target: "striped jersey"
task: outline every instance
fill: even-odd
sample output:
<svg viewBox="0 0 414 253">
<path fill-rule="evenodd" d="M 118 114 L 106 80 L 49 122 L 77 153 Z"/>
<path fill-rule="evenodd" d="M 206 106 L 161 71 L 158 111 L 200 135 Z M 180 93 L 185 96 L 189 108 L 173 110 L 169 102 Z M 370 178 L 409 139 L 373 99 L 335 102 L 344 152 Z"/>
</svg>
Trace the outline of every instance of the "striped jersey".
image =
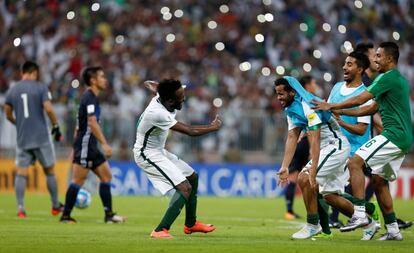
<svg viewBox="0 0 414 253">
<path fill-rule="evenodd" d="M 175 118 L 176 114 L 176 111 L 172 112 L 168 111 L 161 103 L 158 94 L 151 101 L 145 110 L 141 115 L 137 124 L 136 141 L 134 147 L 134 152 L 139 152 L 144 149 L 150 150 L 153 149 L 160 150 L 164 149 L 167 137 L 168 137 L 169 129 L 174 126 L 178 122 Z"/>
</svg>

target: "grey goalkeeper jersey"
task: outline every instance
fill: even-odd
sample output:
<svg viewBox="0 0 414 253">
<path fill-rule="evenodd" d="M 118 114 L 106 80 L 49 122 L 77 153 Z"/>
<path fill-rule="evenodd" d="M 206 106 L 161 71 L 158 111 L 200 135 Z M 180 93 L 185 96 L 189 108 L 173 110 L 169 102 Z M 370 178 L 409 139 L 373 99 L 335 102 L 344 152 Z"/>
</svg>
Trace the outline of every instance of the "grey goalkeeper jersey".
<svg viewBox="0 0 414 253">
<path fill-rule="evenodd" d="M 43 102 L 50 99 L 48 89 L 46 85 L 40 82 L 27 80 L 23 80 L 18 82 L 7 91 L 5 104 L 12 106 L 16 119 L 17 139 L 17 144 L 20 149 L 27 149 L 38 148 L 46 145 L 50 143 L 48 126 L 47 125 L 43 106 Z"/>
</svg>

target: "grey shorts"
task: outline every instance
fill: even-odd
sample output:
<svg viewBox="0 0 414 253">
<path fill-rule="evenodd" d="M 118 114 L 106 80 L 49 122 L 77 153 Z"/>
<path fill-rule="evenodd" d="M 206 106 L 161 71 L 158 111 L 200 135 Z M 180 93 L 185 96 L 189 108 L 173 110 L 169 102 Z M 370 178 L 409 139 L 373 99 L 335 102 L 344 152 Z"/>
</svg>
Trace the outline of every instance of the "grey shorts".
<svg viewBox="0 0 414 253">
<path fill-rule="evenodd" d="M 29 149 L 20 149 L 18 146 L 16 149 L 16 166 L 24 168 L 34 164 L 36 160 L 40 160 L 39 161 L 43 168 L 48 168 L 55 164 L 55 153 L 54 148 L 52 143 L 48 143 L 50 144 L 37 148 Z"/>
</svg>

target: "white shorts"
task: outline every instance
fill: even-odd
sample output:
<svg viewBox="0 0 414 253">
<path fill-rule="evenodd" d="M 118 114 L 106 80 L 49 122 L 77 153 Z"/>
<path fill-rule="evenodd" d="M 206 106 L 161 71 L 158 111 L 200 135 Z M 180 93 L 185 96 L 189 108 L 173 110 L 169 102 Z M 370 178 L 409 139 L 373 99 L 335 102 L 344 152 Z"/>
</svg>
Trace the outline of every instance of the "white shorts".
<svg viewBox="0 0 414 253">
<path fill-rule="evenodd" d="M 341 150 L 338 150 L 338 145 L 331 144 L 323 148 L 320 152 L 319 160 L 317 170 L 316 180 L 319 186 L 319 194 L 325 195 L 331 193 L 335 193 L 342 194 L 346 185 L 348 184 L 349 177 L 349 173 L 346 165 L 350 150 L 349 143 L 343 143 Z M 307 173 L 311 166 L 311 161 L 309 161 L 302 171 Z"/>
<path fill-rule="evenodd" d="M 187 163 L 180 159 L 175 155 L 164 149 L 162 150 L 145 150 L 143 156 L 141 152 L 134 152 L 135 161 L 140 168 L 145 171 L 148 178 L 156 189 L 160 191 L 164 195 L 169 191 L 179 184 L 185 181 L 187 177 L 193 174 L 194 170 Z"/>
<path fill-rule="evenodd" d="M 405 153 L 399 148 L 385 137 L 382 135 L 378 135 L 368 141 L 364 144 L 357 150 L 355 154 L 362 158 L 365 162 L 366 166 L 371 169 L 372 173 L 381 177 L 388 181 L 393 181 L 397 179 L 398 172 L 405 157 Z"/>
</svg>

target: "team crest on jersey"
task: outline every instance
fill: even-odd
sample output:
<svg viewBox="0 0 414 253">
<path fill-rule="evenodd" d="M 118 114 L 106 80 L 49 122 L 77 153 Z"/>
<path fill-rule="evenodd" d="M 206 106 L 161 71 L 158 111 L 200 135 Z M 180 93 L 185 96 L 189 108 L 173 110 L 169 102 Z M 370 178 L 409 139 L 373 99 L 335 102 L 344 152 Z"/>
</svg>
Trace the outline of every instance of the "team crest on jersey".
<svg viewBox="0 0 414 253">
<path fill-rule="evenodd" d="M 312 113 L 307 116 L 308 120 L 310 120 L 310 121 L 316 118 L 316 113 Z"/>
</svg>

